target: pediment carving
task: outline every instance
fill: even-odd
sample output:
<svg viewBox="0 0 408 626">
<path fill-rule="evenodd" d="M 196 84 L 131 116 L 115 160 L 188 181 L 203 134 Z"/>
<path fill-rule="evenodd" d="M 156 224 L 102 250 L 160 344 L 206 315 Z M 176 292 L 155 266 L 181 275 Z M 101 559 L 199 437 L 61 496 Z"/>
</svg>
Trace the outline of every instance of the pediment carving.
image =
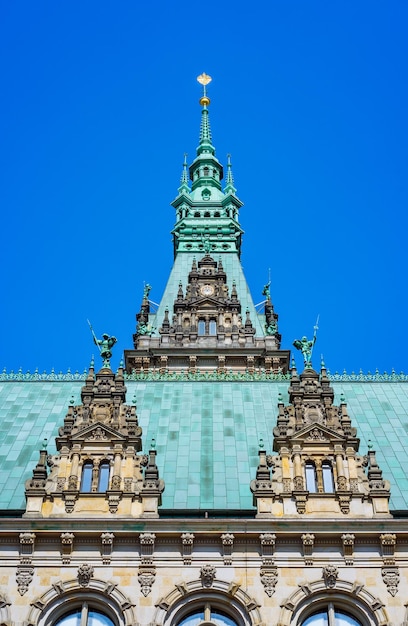
<svg viewBox="0 0 408 626">
<path fill-rule="evenodd" d="M 105 441 L 122 443 L 126 440 L 122 435 L 112 428 L 101 422 L 97 422 L 86 427 L 74 434 L 71 438 L 72 443 L 91 441 Z"/>
</svg>

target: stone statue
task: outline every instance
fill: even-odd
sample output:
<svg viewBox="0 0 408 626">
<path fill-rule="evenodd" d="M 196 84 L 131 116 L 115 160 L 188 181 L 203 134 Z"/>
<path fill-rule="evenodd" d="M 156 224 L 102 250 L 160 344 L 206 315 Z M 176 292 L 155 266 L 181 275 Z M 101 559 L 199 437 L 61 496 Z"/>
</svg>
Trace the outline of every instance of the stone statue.
<svg viewBox="0 0 408 626">
<path fill-rule="evenodd" d="M 316 340 L 316 336 L 315 334 L 312 340 L 308 340 L 306 336 L 303 336 L 301 340 L 295 340 L 293 343 L 294 347 L 301 351 L 304 359 L 304 363 L 306 367 L 311 367 L 311 359 L 313 347 Z"/>
<path fill-rule="evenodd" d="M 117 341 L 116 337 L 110 336 L 106 333 L 104 333 L 101 340 L 98 340 L 94 335 L 94 342 L 99 348 L 101 357 L 103 358 L 103 367 L 110 368 L 110 359 L 112 355 L 111 349 Z"/>
</svg>

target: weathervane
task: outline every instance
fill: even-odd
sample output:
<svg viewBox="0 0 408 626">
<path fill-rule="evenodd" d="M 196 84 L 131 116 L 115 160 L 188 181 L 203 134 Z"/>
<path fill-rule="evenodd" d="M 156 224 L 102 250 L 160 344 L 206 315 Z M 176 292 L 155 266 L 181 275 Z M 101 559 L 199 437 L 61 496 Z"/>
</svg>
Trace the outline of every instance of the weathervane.
<svg viewBox="0 0 408 626">
<path fill-rule="evenodd" d="M 210 76 L 205 73 L 203 73 L 197 77 L 197 81 L 203 86 L 203 95 L 200 99 L 199 101 L 200 105 L 205 106 L 209 105 L 210 101 L 210 100 L 207 95 L 206 91 L 206 87 L 212 80 L 211 76 Z"/>
</svg>

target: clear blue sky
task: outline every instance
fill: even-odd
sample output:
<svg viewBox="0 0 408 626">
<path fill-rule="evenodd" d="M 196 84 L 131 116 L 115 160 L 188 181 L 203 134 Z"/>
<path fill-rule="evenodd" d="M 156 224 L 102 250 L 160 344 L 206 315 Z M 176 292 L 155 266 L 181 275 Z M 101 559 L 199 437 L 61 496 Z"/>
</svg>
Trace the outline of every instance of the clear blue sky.
<svg viewBox="0 0 408 626">
<path fill-rule="evenodd" d="M 116 368 L 123 348 L 130 348 L 145 280 L 153 285 L 151 299 L 159 301 L 172 264 L 171 230 L 175 216 L 169 204 L 177 193 L 184 151 L 193 159 L 198 140 L 200 118 L 198 74 L 204 71 L 214 77 L 209 89 L 211 126 L 218 157 L 224 164 L 230 151 L 238 194 L 245 204 L 240 216 L 245 233 L 242 262 L 255 302 L 262 300 L 261 292 L 271 267 L 272 297 L 279 316 L 284 348 L 290 348 L 294 339 L 311 334 L 317 313 L 321 313 L 317 349 L 331 370 L 407 370 L 407 166 L 408 126 L 407 117 L 408 2 L 388 0 L 293 0 L 180 2 L 30 1 L 2 2 L 0 25 L 3 94 L 0 103 L 2 242 L 1 368 L 84 370 L 94 350 L 86 319 L 90 317 L 97 333 L 113 333 L 120 339 L 112 363 Z"/>
</svg>

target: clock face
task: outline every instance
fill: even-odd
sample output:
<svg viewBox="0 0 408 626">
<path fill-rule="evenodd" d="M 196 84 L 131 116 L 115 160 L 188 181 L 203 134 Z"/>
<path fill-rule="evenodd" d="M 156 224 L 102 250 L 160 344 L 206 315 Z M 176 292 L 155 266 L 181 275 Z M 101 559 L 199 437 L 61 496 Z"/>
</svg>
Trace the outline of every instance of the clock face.
<svg viewBox="0 0 408 626">
<path fill-rule="evenodd" d="M 212 285 L 206 284 L 200 287 L 200 293 L 204 296 L 210 296 L 214 294 L 214 288 Z"/>
</svg>

